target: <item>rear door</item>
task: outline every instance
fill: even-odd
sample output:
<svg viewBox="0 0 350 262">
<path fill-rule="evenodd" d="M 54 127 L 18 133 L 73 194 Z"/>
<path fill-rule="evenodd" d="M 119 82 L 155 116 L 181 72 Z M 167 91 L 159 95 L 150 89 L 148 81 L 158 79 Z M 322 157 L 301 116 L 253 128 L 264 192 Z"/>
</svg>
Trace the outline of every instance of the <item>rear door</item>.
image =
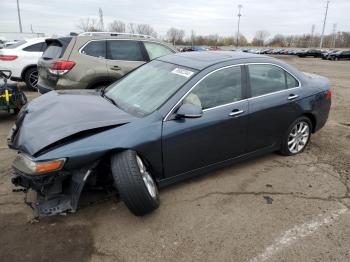
<svg viewBox="0 0 350 262">
<path fill-rule="evenodd" d="M 146 62 L 147 58 L 145 54 L 142 50 L 142 47 L 140 41 L 130 40 L 107 40 L 107 67 L 108 73 L 110 77 L 116 80 L 120 78 L 132 70 L 140 66 Z"/>
<path fill-rule="evenodd" d="M 69 72 L 69 76 L 71 80 L 82 83 L 82 87 L 91 88 L 97 88 L 96 84 L 105 82 L 109 82 L 110 79 L 108 73 L 106 63 L 106 40 L 91 40 L 84 45 L 79 51 L 72 52 L 69 58 L 69 60 L 77 62 L 75 66 L 71 72 Z"/>
<path fill-rule="evenodd" d="M 300 114 L 301 110 L 296 102 L 300 97 L 302 93 L 298 80 L 279 66 L 270 64 L 249 64 L 247 68 L 250 89 L 249 108 L 248 133 L 247 140 L 247 152 L 251 152 L 257 150 L 267 147 L 273 147 L 278 143 L 287 130 L 289 126 Z"/>
</svg>

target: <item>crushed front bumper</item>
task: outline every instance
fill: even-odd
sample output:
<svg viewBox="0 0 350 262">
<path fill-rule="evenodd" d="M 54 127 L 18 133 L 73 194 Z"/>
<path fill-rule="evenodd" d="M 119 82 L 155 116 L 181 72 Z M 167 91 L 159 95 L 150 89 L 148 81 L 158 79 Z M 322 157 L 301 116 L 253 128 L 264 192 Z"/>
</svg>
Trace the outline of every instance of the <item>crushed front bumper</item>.
<svg viewBox="0 0 350 262">
<path fill-rule="evenodd" d="M 39 217 L 50 216 L 65 213 L 73 213 L 77 211 L 79 199 L 83 188 L 86 181 L 93 171 L 94 166 L 84 168 L 67 173 L 68 172 L 62 172 L 53 174 L 49 174 L 37 176 L 30 176 L 23 173 L 18 170 L 13 169 L 12 183 L 16 186 L 23 187 L 26 195 L 30 189 L 35 191 L 37 194 L 36 200 L 31 205 Z"/>
</svg>

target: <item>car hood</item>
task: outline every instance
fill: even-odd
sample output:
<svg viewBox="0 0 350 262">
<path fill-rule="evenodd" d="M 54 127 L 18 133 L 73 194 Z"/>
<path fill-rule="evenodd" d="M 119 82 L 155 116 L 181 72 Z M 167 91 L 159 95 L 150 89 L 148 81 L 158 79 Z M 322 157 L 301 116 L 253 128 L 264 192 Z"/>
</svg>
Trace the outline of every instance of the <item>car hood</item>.
<svg viewBox="0 0 350 262">
<path fill-rule="evenodd" d="M 8 139 L 9 148 L 17 149 L 30 155 L 34 155 L 43 149 L 62 141 L 69 141 L 70 139 L 76 139 L 83 135 L 100 132 L 113 127 L 131 122 L 137 119 L 137 118 L 121 110 L 104 98 L 96 91 L 78 90 L 80 91 L 52 91 L 35 99 L 24 107 L 21 111 L 15 125 L 10 132 Z"/>
</svg>

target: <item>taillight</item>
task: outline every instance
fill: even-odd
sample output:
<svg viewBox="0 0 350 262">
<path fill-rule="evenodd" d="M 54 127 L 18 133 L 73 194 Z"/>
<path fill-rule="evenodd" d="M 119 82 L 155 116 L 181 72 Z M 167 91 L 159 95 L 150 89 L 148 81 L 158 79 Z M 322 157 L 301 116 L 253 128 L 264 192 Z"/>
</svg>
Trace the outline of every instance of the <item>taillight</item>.
<svg viewBox="0 0 350 262">
<path fill-rule="evenodd" d="M 52 74 L 58 75 L 62 75 L 66 73 L 72 69 L 75 65 L 76 63 L 72 61 L 71 61 L 60 60 L 53 62 L 49 68 L 49 72 Z"/>
<path fill-rule="evenodd" d="M 331 99 L 332 95 L 332 93 L 330 89 L 329 89 L 326 95 L 326 99 Z"/>
<path fill-rule="evenodd" d="M 0 60 L 5 61 L 12 61 L 18 58 L 18 56 L 12 55 L 0 55 Z"/>
</svg>

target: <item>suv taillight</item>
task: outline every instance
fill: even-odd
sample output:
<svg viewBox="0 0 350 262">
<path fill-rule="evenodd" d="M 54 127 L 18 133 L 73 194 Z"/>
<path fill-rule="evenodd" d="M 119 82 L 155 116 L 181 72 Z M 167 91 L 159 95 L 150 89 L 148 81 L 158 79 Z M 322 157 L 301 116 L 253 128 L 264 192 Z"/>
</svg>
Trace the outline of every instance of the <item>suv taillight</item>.
<svg viewBox="0 0 350 262">
<path fill-rule="evenodd" d="M 49 68 L 49 72 L 52 74 L 57 75 L 63 75 L 68 72 L 74 67 L 76 63 L 72 61 L 59 60 L 54 62 L 53 62 Z"/>
<path fill-rule="evenodd" d="M 18 56 L 12 55 L 0 55 L 0 60 L 3 61 L 12 61 L 18 58 Z"/>
<path fill-rule="evenodd" d="M 331 99 L 332 95 L 332 93 L 330 89 L 329 89 L 326 95 L 326 99 Z"/>
</svg>

